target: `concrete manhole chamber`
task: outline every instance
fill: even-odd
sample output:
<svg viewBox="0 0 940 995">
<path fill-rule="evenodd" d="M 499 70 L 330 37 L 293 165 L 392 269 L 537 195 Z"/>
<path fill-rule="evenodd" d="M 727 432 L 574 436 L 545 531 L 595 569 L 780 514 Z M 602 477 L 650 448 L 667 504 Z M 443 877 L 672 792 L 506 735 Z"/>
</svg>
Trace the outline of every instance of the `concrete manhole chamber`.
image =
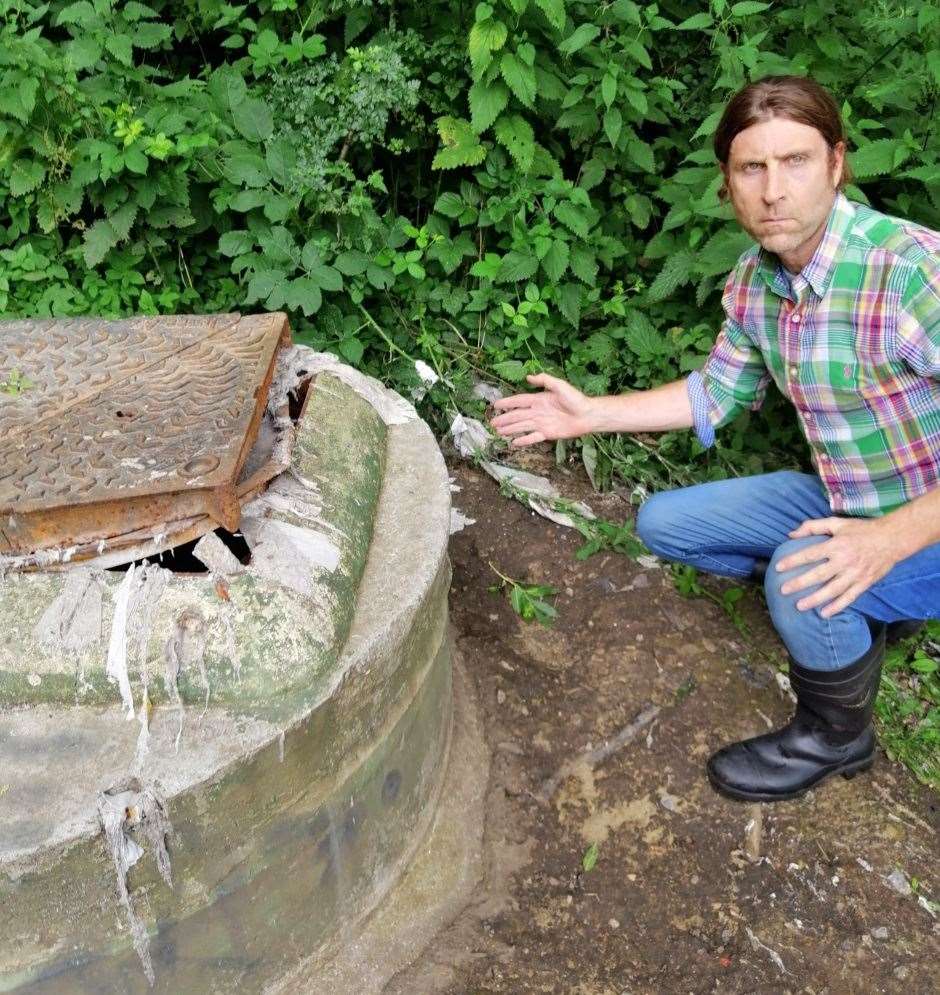
<svg viewBox="0 0 940 995">
<path fill-rule="evenodd" d="M 183 992 L 261 991 L 303 959 L 334 946 L 391 889 L 430 825 L 446 764 L 451 724 L 451 663 L 447 624 L 449 493 L 447 471 L 432 435 L 405 400 L 329 356 L 291 345 L 285 316 L 7 322 L 0 332 L 3 373 L 14 367 L 24 388 L 0 400 L 0 991 L 83 993 L 150 991 Z"/>
</svg>

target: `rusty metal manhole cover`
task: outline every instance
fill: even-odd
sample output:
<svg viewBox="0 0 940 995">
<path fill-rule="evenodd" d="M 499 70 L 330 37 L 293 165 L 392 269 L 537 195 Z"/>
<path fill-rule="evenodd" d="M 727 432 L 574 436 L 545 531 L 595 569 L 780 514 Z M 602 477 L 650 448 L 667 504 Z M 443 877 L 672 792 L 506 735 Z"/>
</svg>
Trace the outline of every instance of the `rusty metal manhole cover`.
<svg viewBox="0 0 940 995">
<path fill-rule="evenodd" d="M 243 317 L 239 315 L 143 317 L 112 321 L 91 318 L 17 321 L 0 323 L 0 377 L 8 386 L 0 395 L 0 554 L 23 555 L 60 547 L 121 546 L 152 532 L 162 523 L 206 520 L 205 532 L 217 523 L 234 531 L 240 515 L 239 478 L 258 432 L 279 347 L 291 339 L 286 317 L 281 313 Z"/>
</svg>

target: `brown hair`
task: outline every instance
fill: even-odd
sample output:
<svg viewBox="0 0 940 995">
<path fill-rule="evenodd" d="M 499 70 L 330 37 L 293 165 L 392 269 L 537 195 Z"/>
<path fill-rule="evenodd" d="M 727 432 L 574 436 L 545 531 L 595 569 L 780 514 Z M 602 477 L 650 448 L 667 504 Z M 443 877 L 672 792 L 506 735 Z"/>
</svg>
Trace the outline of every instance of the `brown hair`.
<svg viewBox="0 0 940 995">
<path fill-rule="evenodd" d="M 714 135 L 713 144 L 716 157 L 722 166 L 727 166 L 732 142 L 738 133 L 753 125 L 776 117 L 789 119 L 813 127 L 821 133 L 831 153 L 837 143 L 847 141 L 839 108 L 829 91 L 811 78 L 792 75 L 769 76 L 746 85 L 731 98 L 722 115 Z M 853 178 L 846 158 L 838 186 L 840 190 Z M 726 180 L 718 192 L 719 200 L 725 201 L 729 194 Z"/>
</svg>

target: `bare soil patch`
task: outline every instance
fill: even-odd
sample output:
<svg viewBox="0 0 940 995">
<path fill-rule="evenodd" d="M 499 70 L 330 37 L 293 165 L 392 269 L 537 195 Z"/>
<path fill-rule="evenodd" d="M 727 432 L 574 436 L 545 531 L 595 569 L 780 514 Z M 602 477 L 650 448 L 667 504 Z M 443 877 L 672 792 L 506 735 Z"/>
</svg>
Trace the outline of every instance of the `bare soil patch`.
<svg viewBox="0 0 940 995">
<path fill-rule="evenodd" d="M 793 707 L 777 686 L 771 667 L 736 630 L 721 608 L 705 599 L 686 600 L 677 593 L 665 569 L 643 567 L 623 556 L 601 553 L 583 562 L 574 558 L 582 539 L 501 496 L 495 483 L 474 468 L 454 463 L 455 507 L 477 522 L 452 537 L 453 583 L 450 603 L 458 647 L 479 695 L 493 764 L 485 814 L 485 876 L 472 902 L 413 966 L 389 984 L 389 993 L 576 993 L 582 995 L 661 993 L 924 993 L 940 991 L 940 925 L 913 895 L 900 895 L 886 879 L 898 869 L 933 899 L 940 898 L 940 799 L 881 753 L 873 771 L 849 781 L 836 777 L 799 800 L 763 806 L 759 849 L 748 852 L 748 825 L 757 808 L 717 796 L 705 778 L 704 762 L 717 747 L 784 722 Z M 520 621 L 504 596 L 487 590 L 497 579 L 490 562 L 508 577 L 558 587 L 558 620 L 552 629 Z M 660 711 L 619 751 L 593 768 L 575 758 L 609 740 L 652 704 Z M 783 652 L 754 592 L 743 604 L 755 641 L 766 652 Z M 633 512 L 617 495 L 591 501 L 605 516 L 621 520 Z M 588 497 L 587 482 L 552 470 L 553 479 L 568 497 Z M 540 788 L 567 762 L 570 771 L 547 802 L 539 799 Z M 583 853 L 596 843 L 598 862 L 588 873 L 581 870 Z M 528 468 L 545 473 L 537 457 Z"/>
</svg>

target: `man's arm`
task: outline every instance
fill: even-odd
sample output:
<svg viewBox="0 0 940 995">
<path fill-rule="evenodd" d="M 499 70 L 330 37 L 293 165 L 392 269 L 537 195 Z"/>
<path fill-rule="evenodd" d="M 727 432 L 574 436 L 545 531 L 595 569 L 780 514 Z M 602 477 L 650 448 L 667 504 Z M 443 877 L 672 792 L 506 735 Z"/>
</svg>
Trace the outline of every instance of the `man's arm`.
<svg viewBox="0 0 940 995">
<path fill-rule="evenodd" d="M 685 378 L 650 390 L 599 397 L 588 397 L 564 380 L 544 374 L 526 377 L 530 384 L 544 388 L 541 392 L 514 396 L 497 400 L 494 405 L 501 413 L 491 420 L 491 425 L 501 436 L 513 438 L 512 445 L 518 447 L 552 439 L 569 438 L 596 432 L 655 432 L 692 427 L 693 416 Z"/>
</svg>

